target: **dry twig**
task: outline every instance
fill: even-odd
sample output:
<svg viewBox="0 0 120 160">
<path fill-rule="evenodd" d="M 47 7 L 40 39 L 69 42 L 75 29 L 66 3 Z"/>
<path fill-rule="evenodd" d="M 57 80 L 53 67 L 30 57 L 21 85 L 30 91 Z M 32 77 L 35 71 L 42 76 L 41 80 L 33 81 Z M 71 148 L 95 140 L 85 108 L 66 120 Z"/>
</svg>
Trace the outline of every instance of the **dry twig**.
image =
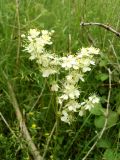
<svg viewBox="0 0 120 160">
<path fill-rule="evenodd" d="M 120 32 L 117 31 L 110 26 L 100 23 L 92 22 L 87 23 L 83 22 L 82 23 L 81 21 L 80 26 L 84 27 L 85 26 L 98 26 L 103 28 L 113 33 L 120 38 Z"/>
<path fill-rule="evenodd" d="M 32 139 L 29 133 L 26 125 L 24 120 L 22 116 L 22 114 L 20 110 L 20 108 L 17 101 L 14 90 L 9 80 L 8 79 L 8 78 L 4 72 L 3 73 L 3 74 L 7 82 L 8 88 L 10 95 L 11 100 L 10 98 L 10 100 L 12 104 L 16 114 L 17 120 L 18 120 L 21 131 L 22 134 L 27 144 L 30 151 L 34 158 L 34 160 L 43 160 L 43 159 L 36 147 L 33 141 L 32 140 Z"/>
</svg>

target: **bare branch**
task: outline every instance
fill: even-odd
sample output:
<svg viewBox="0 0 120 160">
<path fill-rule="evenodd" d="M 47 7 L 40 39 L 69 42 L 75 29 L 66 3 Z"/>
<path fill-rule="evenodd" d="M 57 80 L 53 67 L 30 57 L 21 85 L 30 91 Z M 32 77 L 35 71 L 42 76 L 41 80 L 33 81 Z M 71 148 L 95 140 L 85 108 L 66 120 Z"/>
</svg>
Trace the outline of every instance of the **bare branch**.
<svg viewBox="0 0 120 160">
<path fill-rule="evenodd" d="M 22 116 L 22 114 L 19 107 L 15 94 L 14 90 L 9 80 L 8 79 L 8 78 L 4 72 L 3 71 L 4 76 L 7 81 L 8 88 L 10 95 L 11 99 L 10 100 L 12 104 L 16 114 L 16 116 L 20 126 L 21 132 L 27 144 L 30 151 L 34 158 L 34 160 L 43 160 L 42 156 L 41 156 L 36 147 L 33 141 L 32 140 L 32 139 L 29 133 L 26 125 L 24 120 Z"/>
<path fill-rule="evenodd" d="M 120 32 L 117 31 L 110 26 L 100 23 L 92 22 L 87 23 L 83 22 L 82 23 L 81 21 L 80 26 L 84 27 L 85 26 L 98 26 L 103 28 L 113 33 L 118 37 L 120 38 Z"/>
</svg>

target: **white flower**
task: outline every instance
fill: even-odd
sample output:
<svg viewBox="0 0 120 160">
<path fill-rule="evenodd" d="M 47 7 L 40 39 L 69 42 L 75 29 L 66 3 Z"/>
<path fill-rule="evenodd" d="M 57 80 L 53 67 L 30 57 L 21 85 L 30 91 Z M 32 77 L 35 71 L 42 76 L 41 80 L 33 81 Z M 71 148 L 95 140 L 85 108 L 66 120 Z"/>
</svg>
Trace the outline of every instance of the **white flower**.
<svg viewBox="0 0 120 160">
<path fill-rule="evenodd" d="M 80 80 L 84 82 L 84 80 L 83 75 L 78 72 L 78 73 L 75 71 L 73 71 L 69 73 L 66 77 L 68 83 L 75 84 Z"/>
<path fill-rule="evenodd" d="M 58 96 L 57 101 L 60 105 L 61 103 L 62 105 L 63 101 L 60 96 L 59 98 Z"/>
<path fill-rule="evenodd" d="M 82 106 L 86 104 L 85 102 L 81 102 L 80 105 Z"/>
<path fill-rule="evenodd" d="M 66 76 L 67 81 L 71 83 L 73 82 L 73 76 L 74 75 L 70 74 Z"/>
<path fill-rule="evenodd" d="M 98 103 L 99 103 L 100 99 L 95 95 L 93 95 L 89 97 L 89 102 L 90 100 L 93 104 Z"/>
<path fill-rule="evenodd" d="M 78 58 L 81 58 L 85 56 L 89 56 L 86 48 L 82 48 L 81 51 L 78 52 L 77 55 L 78 53 Z"/>
<path fill-rule="evenodd" d="M 25 34 L 21 34 L 21 38 L 25 38 Z"/>
<path fill-rule="evenodd" d="M 61 121 L 65 122 L 66 123 L 70 124 L 70 121 L 68 113 L 64 110 L 62 112 Z"/>
<path fill-rule="evenodd" d="M 63 100 L 68 100 L 68 98 L 69 98 L 67 94 L 64 94 L 60 97 L 58 98 L 61 99 L 61 103 L 62 101 Z"/>
<path fill-rule="evenodd" d="M 70 56 L 64 57 L 62 59 L 62 64 L 61 65 L 63 69 L 64 67 L 66 71 L 67 70 L 71 68 L 75 69 L 79 69 L 79 64 L 77 60 L 73 55 L 68 55 Z"/>
<path fill-rule="evenodd" d="M 43 30 L 41 31 L 42 35 L 41 37 L 45 45 L 46 44 L 50 44 L 48 45 L 52 44 L 51 40 L 51 38 L 50 34 L 51 36 L 50 32 L 47 31 L 49 30 Z"/>
<path fill-rule="evenodd" d="M 37 47 L 41 46 L 39 47 L 44 47 L 46 44 L 42 37 L 40 36 L 41 37 L 37 37 L 34 42 L 34 44 L 35 42 Z"/>
<path fill-rule="evenodd" d="M 35 38 L 41 33 L 35 29 L 30 29 L 29 33 L 29 37 L 34 38 Z"/>
<path fill-rule="evenodd" d="M 50 54 L 46 54 L 48 53 L 40 55 L 37 57 L 37 63 L 41 65 L 46 68 L 49 68 L 51 61 Z"/>
<path fill-rule="evenodd" d="M 51 65 L 57 66 L 61 64 L 60 62 L 60 58 L 58 58 L 58 57 L 54 55 L 53 59 L 52 57 Z"/>
<path fill-rule="evenodd" d="M 49 77 L 49 75 L 54 74 L 57 72 L 55 69 L 48 68 L 44 68 L 43 70 L 42 68 L 42 76 L 45 77 Z"/>
<path fill-rule="evenodd" d="M 77 108 L 78 109 L 82 106 L 76 101 L 72 100 L 70 101 L 64 106 L 67 107 L 69 111 L 77 112 Z"/>
<path fill-rule="evenodd" d="M 79 97 L 80 93 L 80 92 L 74 85 L 70 84 L 64 84 L 64 86 L 63 93 L 69 97 L 69 98 L 74 99 Z"/>
<path fill-rule="evenodd" d="M 83 70 L 83 74 L 84 73 L 91 70 L 91 68 L 89 67 L 83 67 L 82 72 Z"/>
<path fill-rule="evenodd" d="M 58 91 L 59 87 L 57 83 L 53 83 L 51 89 L 51 91 Z"/>
<path fill-rule="evenodd" d="M 29 58 L 31 61 L 35 59 L 36 59 L 36 54 L 33 52 L 32 52 Z"/>
<path fill-rule="evenodd" d="M 92 47 L 87 48 L 88 53 L 93 54 L 99 54 L 100 52 L 101 51 L 97 48 L 95 48 L 91 46 Z"/>
<path fill-rule="evenodd" d="M 91 46 L 92 47 L 82 48 L 81 51 L 78 52 L 79 58 L 81 58 L 87 56 L 88 57 L 93 54 L 94 55 L 99 54 L 100 50 Z"/>
<path fill-rule="evenodd" d="M 72 90 L 70 94 L 69 92 L 69 97 L 72 99 L 78 98 L 80 94 L 80 91 L 76 89 L 73 91 Z"/>
<path fill-rule="evenodd" d="M 63 84 L 62 94 L 63 93 L 58 99 L 58 103 L 62 104 L 62 102 L 68 100 L 69 99 L 73 99 L 71 100 L 78 98 L 80 94 L 80 92 L 74 84 L 67 83 Z"/>
<path fill-rule="evenodd" d="M 100 100 L 99 99 L 96 95 L 93 95 L 89 97 L 87 101 L 86 99 L 86 101 L 82 103 L 82 107 L 83 106 L 85 110 L 89 110 L 89 111 L 93 108 L 94 108 L 96 103 L 99 103 Z"/>
<path fill-rule="evenodd" d="M 86 103 L 88 104 L 84 105 L 84 109 L 87 110 L 91 111 L 90 110 L 95 106 L 91 103 Z"/>
<path fill-rule="evenodd" d="M 84 110 L 80 110 L 79 112 L 79 116 L 83 117 L 82 116 L 84 115 L 85 111 Z"/>
<path fill-rule="evenodd" d="M 43 30 L 41 31 L 42 35 L 49 35 L 49 34 L 48 30 Z"/>
<path fill-rule="evenodd" d="M 91 60 L 90 63 L 90 64 L 95 65 L 95 61 Z"/>
<path fill-rule="evenodd" d="M 80 59 L 82 60 L 80 61 L 82 65 L 87 66 L 91 65 L 90 64 L 90 58 L 82 58 L 84 59 Z"/>
</svg>

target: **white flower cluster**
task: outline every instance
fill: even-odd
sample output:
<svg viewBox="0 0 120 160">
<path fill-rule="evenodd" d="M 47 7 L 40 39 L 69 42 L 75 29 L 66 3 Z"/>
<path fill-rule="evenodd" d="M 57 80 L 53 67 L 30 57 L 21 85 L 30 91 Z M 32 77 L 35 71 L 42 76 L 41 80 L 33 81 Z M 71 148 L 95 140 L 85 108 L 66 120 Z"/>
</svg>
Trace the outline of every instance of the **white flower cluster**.
<svg viewBox="0 0 120 160">
<path fill-rule="evenodd" d="M 77 56 L 70 55 L 66 57 L 62 57 L 61 67 L 68 71 L 68 73 L 65 79 L 65 84 L 63 84 L 63 94 L 60 98 L 59 100 L 61 100 L 60 102 L 60 104 L 62 100 L 73 99 L 78 98 L 80 94 L 80 92 L 76 86 L 76 85 L 79 81 L 80 80 L 84 81 L 83 74 L 84 76 L 84 73 L 91 70 L 91 65 L 95 65 L 94 56 L 95 54 L 99 54 L 99 49 L 96 49 L 92 47 L 88 48 L 83 48 L 75 55 Z"/>
<path fill-rule="evenodd" d="M 23 35 L 22 36 L 26 41 L 25 49 L 29 54 L 30 52 L 30 60 L 35 60 L 39 67 L 43 77 L 48 77 L 53 74 L 57 74 L 61 71 L 65 73 L 65 77 L 62 80 L 63 82 L 61 86 L 60 85 L 59 87 L 57 82 L 53 82 L 52 86 L 51 87 L 51 91 L 55 91 L 55 92 L 59 91 L 58 103 L 62 105 L 63 109 L 62 108 L 62 113 L 61 120 L 65 122 L 70 124 L 72 120 L 72 116 L 74 112 L 78 112 L 80 116 L 84 115 L 85 110 L 91 110 L 95 105 L 95 103 L 99 103 L 99 98 L 94 95 L 88 98 L 89 99 L 84 101 L 86 102 L 79 103 L 78 100 L 80 95 L 80 91 L 78 83 L 80 80 L 84 82 L 84 76 L 85 72 L 90 71 L 92 65 L 95 65 L 95 61 L 94 56 L 98 54 L 99 54 L 99 49 L 92 47 L 87 48 L 83 48 L 74 55 L 70 55 L 62 57 L 59 57 L 54 54 L 52 54 L 46 50 L 46 45 L 50 45 L 52 44 L 51 37 L 54 31 L 48 32 L 50 31 L 44 30 L 39 31 L 35 29 L 30 29 L 27 36 Z"/>
<path fill-rule="evenodd" d="M 68 71 L 66 76 L 64 80 L 63 86 L 61 91 L 62 93 L 62 95 L 58 97 L 58 102 L 61 104 L 63 104 L 63 108 L 61 120 L 65 122 L 70 124 L 70 123 L 73 118 L 71 118 L 73 112 L 79 112 L 79 114 L 80 116 L 84 114 L 85 112 L 85 110 L 89 110 L 93 107 L 96 105 L 93 103 L 95 102 L 90 101 L 92 97 L 89 97 L 89 101 L 87 100 L 83 103 L 79 104 L 77 99 L 78 99 L 80 95 L 80 91 L 78 83 L 80 80 L 84 82 L 84 76 L 85 72 L 90 71 L 92 65 L 95 65 L 94 55 L 100 54 L 99 53 L 99 49 L 96 49 L 92 47 L 88 47 L 90 48 L 83 48 L 75 55 L 70 55 L 66 57 L 63 57 L 62 60 L 61 67 L 65 69 L 65 71 Z M 100 103 L 95 99 L 99 99 L 94 95 L 92 99 L 97 101 L 95 103 Z"/>
<path fill-rule="evenodd" d="M 81 69 L 81 71 L 85 73 L 86 72 L 91 70 L 90 65 L 95 65 L 95 62 L 93 58 L 95 54 L 96 55 L 99 54 L 99 49 L 97 49 L 93 47 L 88 47 L 90 48 L 82 48 L 81 51 L 78 52 L 76 56 L 70 55 L 66 57 L 62 57 L 62 62 L 61 66 L 67 70 L 71 69 L 71 68 L 75 70 Z"/>
<path fill-rule="evenodd" d="M 63 111 L 62 109 L 62 113 L 61 120 L 65 122 L 66 123 L 70 124 L 73 120 L 72 114 L 75 112 L 78 112 L 79 114 L 79 116 L 83 116 L 88 109 L 90 111 L 93 107 L 94 109 L 95 105 L 99 103 L 100 99 L 94 94 L 95 95 L 90 96 L 88 99 L 81 103 L 76 102 L 78 101 L 72 100 L 71 100 L 65 105 Z"/>
<path fill-rule="evenodd" d="M 26 51 L 31 54 L 30 55 L 29 59 L 32 60 L 36 60 L 37 64 L 38 64 L 43 77 L 49 77 L 49 75 L 57 73 L 58 71 L 57 65 L 59 65 L 59 60 L 55 54 L 51 54 L 47 52 L 45 47 L 47 46 L 45 45 L 50 45 L 52 44 L 51 37 L 54 32 L 54 31 L 49 32 L 48 30 L 43 30 L 39 31 L 35 29 L 30 29 L 30 31 L 29 31 L 27 36 L 23 35 L 21 36 L 26 39 L 25 51 Z"/>
<path fill-rule="evenodd" d="M 27 46 L 26 44 L 25 49 L 29 54 L 30 52 L 30 58 L 31 60 L 38 59 L 38 58 L 40 55 L 41 54 L 45 52 L 45 47 L 46 45 L 50 45 L 52 44 L 51 39 L 52 32 L 49 32 L 46 30 L 39 31 L 35 29 L 30 29 L 30 31 L 28 33 L 27 37 L 24 35 L 22 35 L 22 37 L 26 37 L 27 39 L 26 38 L 27 42 Z"/>
<path fill-rule="evenodd" d="M 80 102 L 81 110 L 79 111 L 79 115 L 82 116 L 83 116 L 86 110 L 90 110 L 89 111 L 93 108 L 95 107 L 95 105 L 99 103 L 100 99 L 94 94 L 93 95 L 88 98 L 88 99 L 81 103 Z"/>
</svg>

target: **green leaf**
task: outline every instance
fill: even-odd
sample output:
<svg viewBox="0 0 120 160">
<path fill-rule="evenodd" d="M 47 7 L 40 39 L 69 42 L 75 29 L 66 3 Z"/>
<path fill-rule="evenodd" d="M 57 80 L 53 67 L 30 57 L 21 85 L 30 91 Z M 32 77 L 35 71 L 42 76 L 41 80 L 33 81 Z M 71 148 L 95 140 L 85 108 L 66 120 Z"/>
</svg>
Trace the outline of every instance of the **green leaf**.
<svg viewBox="0 0 120 160">
<path fill-rule="evenodd" d="M 112 127 L 115 123 L 116 125 L 117 120 L 118 122 L 119 114 L 118 116 L 117 112 L 113 111 L 110 111 L 108 118 L 108 127 Z"/>
<path fill-rule="evenodd" d="M 115 151 L 117 150 L 115 149 L 111 149 L 113 148 L 109 149 L 111 148 L 105 150 L 107 151 L 104 152 L 103 159 L 106 160 L 120 160 L 120 153 Z"/>
<path fill-rule="evenodd" d="M 120 116 L 120 106 L 118 106 L 117 108 L 117 112 Z"/>
<path fill-rule="evenodd" d="M 96 117 L 94 121 L 95 126 L 98 128 L 103 128 L 105 121 L 105 117 L 103 116 L 98 116 L 100 117 Z"/>
<path fill-rule="evenodd" d="M 102 139 L 104 138 L 100 139 L 97 145 L 97 147 L 102 148 L 110 148 L 111 146 L 111 141 L 108 139 L 106 138 Z"/>
<path fill-rule="evenodd" d="M 109 63 L 105 60 L 101 60 L 99 64 L 100 67 L 103 67 L 107 65 Z"/>
<path fill-rule="evenodd" d="M 113 150 L 111 149 L 107 149 L 104 153 L 103 158 L 106 160 L 115 160 L 115 155 Z"/>
<path fill-rule="evenodd" d="M 109 74 L 103 73 L 102 73 L 98 76 L 100 76 L 100 80 L 103 81 L 107 80 L 109 76 L 107 75 Z"/>
<path fill-rule="evenodd" d="M 96 106 L 90 110 L 91 113 L 95 115 L 103 115 L 102 108 L 101 104 L 96 104 L 98 105 L 94 105 Z"/>
<path fill-rule="evenodd" d="M 118 117 L 119 117 L 117 113 L 118 112 L 110 111 L 108 117 L 107 127 L 112 127 L 115 123 L 116 125 L 117 120 L 118 122 Z M 100 117 L 97 116 L 94 121 L 95 126 L 98 128 L 103 128 L 105 121 L 105 117 L 103 116 L 98 116 Z"/>
<path fill-rule="evenodd" d="M 108 74 L 104 73 L 99 73 L 96 75 L 96 79 L 102 81 L 104 81 L 108 79 L 109 78 Z"/>
</svg>

